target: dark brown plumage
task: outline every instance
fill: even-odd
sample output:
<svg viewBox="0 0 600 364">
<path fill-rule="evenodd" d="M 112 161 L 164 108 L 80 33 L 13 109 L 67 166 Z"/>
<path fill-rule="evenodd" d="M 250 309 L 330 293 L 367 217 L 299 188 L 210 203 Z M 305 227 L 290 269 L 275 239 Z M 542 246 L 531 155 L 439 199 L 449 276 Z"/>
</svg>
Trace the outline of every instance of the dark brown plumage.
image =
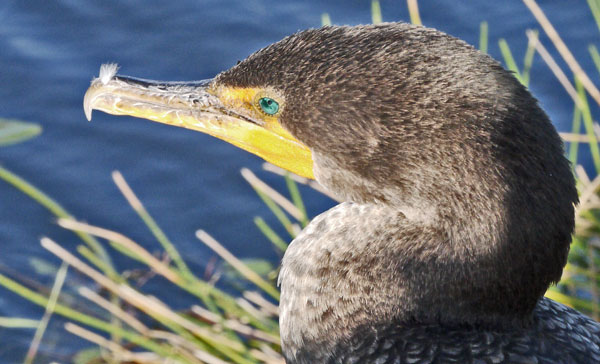
<svg viewBox="0 0 600 364">
<path fill-rule="evenodd" d="M 284 257 L 280 279 L 282 290 L 281 321 L 284 352 L 289 363 L 452 363 L 515 363 L 520 355 L 528 363 L 579 363 L 600 362 L 600 329 L 598 324 L 559 304 L 541 298 L 550 284 L 559 280 L 565 263 L 574 223 L 574 203 L 578 202 L 573 177 L 555 129 L 529 92 L 495 61 L 463 42 L 435 30 L 404 24 L 386 24 L 377 26 L 328 27 L 297 33 L 256 53 L 214 79 L 217 85 L 270 88 L 282 95 L 286 104 L 279 119 L 282 125 L 312 150 L 316 180 L 346 202 L 317 217 L 294 242 Z"/>
<path fill-rule="evenodd" d="M 386 24 L 374 26 L 328 27 L 300 32 L 261 50 L 208 83 L 163 83 L 115 75 L 116 66 L 104 66 L 84 96 L 84 109 L 89 120 L 93 109 L 138 116 L 211 134 L 307 177 L 313 177 L 344 202 L 315 218 L 290 245 L 282 261 L 280 319 L 283 352 L 289 364 L 338 363 L 496 363 L 579 364 L 600 363 L 600 325 L 575 311 L 542 296 L 550 284 L 560 279 L 570 245 L 577 195 L 571 169 L 563 154 L 563 145 L 552 124 L 529 92 L 494 60 L 461 41 L 437 31 L 405 24 Z"/>
</svg>

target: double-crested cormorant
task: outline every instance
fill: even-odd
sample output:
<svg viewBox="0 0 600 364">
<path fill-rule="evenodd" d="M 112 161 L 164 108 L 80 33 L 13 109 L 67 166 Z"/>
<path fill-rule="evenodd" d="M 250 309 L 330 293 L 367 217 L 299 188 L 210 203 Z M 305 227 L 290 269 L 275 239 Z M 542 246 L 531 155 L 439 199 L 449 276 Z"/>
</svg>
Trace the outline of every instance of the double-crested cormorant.
<svg viewBox="0 0 600 364">
<path fill-rule="evenodd" d="M 126 114 L 198 130 L 221 138 L 298 174 L 313 178 L 345 202 L 316 217 L 291 244 L 282 261 L 280 319 L 283 350 L 287 363 L 600 363 L 600 325 L 571 309 L 542 296 L 550 284 L 560 279 L 571 239 L 577 195 L 570 167 L 563 155 L 563 145 L 549 119 L 529 92 L 494 60 L 457 39 L 435 30 L 404 24 L 328 27 L 299 32 L 259 51 L 212 80 L 194 83 L 162 83 L 115 75 L 116 67 L 105 67 L 85 95 L 84 108 L 89 120 L 93 108 L 114 114 Z"/>
</svg>

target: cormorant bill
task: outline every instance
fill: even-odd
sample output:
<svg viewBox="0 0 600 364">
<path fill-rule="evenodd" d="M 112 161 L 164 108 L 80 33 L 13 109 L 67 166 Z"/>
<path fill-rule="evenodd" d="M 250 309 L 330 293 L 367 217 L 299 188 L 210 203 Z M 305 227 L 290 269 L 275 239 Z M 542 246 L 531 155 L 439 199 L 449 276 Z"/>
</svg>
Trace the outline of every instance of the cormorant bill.
<svg viewBox="0 0 600 364">
<path fill-rule="evenodd" d="M 299 32 L 261 50 L 211 80 L 197 83 L 163 83 L 116 75 L 116 68 L 105 67 L 84 96 L 84 109 L 89 120 L 92 109 L 135 116 L 201 131 L 222 139 L 302 176 L 312 177 L 345 202 L 316 217 L 292 243 L 284 256 L 279 280 L 281 287 L 280 320 L 283 351 L 288 363 L 496 363 L 580 364 L 600 363 L 600 325 L 582 314 L 542 296 L 550 284 L 559 281 L 566 260 L 574 224 L 574 206 L 577 195 L 570 166 L 563 155 L 563 145 L 550 121 L 529 92 L 494 60 L 460 40 L 435 30 L 406 24 L 327 27 Z"/>
</svg>

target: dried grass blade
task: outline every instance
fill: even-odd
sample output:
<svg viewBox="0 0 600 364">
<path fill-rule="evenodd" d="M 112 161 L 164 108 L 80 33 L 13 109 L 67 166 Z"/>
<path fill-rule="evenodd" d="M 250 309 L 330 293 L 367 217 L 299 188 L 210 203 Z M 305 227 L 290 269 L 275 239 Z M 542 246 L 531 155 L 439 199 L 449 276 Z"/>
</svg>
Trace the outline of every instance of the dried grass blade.
<svg viewBox="0 0 600 364">
<path fill-rule="evenodd" d="M 152 233 L 168 255 L 182 273 L 188 276 L 192 276 L 191 272 L 179 253 L 167 236 L 148 212 L 142 203 L 137 197 L 122 175 L 119 171 L 113 171 L 112 176 L 114 182 L 117 186 L 130 205 L 136 212 Z"/>
<path fill-rule="evenodd" d="M 566 91 L 573 100 L 577 106 L 581 108 L 582 104 L 575 88 L 571 83 L 566 75 L 559 66 L 554 59 L 532 31 L 528 30 L 526 33 L 531 43 L 532 41 L 537 51 Z"/>
<path fill-rule="evenodd" d="M 90 289 L 86 287 L 80 287 L 79 292 L 82 296 L 98 305 L 109 312 L 116 317 L 120 319 L 134 329 L 143 335 L 147 335 L 150 330 L 140 321 L 130 314 L 126 312 L 121 308 L 115 305 L 111 302 L 105 299 Z"/>
<path fill-rule="evenodd" d="M 93 332 L 73 323 L 68 322 L 64 326 L 66 331 L 108 350 L 114 354 L 114 359 L 120 362 L 129 362 L 134 361 L 139 363 L 141 358 L 145 364 L 160 363 L 161 358 L 152 353 L 134 353 L 111 341 Z M 151 354 L 151 358 L 143 354 Z"/>
<path fill-rule="evenodd" d="M 290 174 L 290 178 L 291 178 L 296 182 L 303 184 L 308 185 L 312 188 L 335 201 L 341 202 L 334 196 L 316 181 L 305 178 L 294 174 Z M 263 163 L 263 169 L 270 172 L 281 176 L 285 176 L 288 172 L 281 168 L 269 163 Z"/>
<path fill-rule="evenodd" d="M 192 312 L 202 319 L 212 324 L 220 324 L 227 328 L 232 330 L 247 337 L 256 339 L 276 345 L 280 345 L 281 341 L 280 337 L 277 335 L 273 335 L 257 329 L 253 328 L 238 321 L 232 320 L 223 320 L 221 316 L 215 314 L 199 306 L 196 305 L 192 307 Z"/>
<path fill-rule="evenodd" d="M 544 13 L 535 0 L 522 0 L 529 9 L 540 24 L 559 52 L 571 70 L 582 83 L 585 88 L 596 102 L 600 105 L 600 92 L 586 74 L 561 38 L 556 30 Z"/>
<path fill-rule="evenodd" d="M 249 291 L 245 291 L 243 294 L 244 298 L 256 305 L 262 310 L 271 315 L 276 317 L 279 316 L 279 308 L 275 305 L 270 302 L 263 297 L 257 292 Z"/>
<path fill-rule="evenodd" d="M 411 23 L 417 25 L 422 25 L 421 17 L 420 17 L 418 5 L 418 1 L 416 0 L 407 0 L 407 4 L 410 18 L 411 19 Z"/>
<path fill-rule="evenodd" d="M 54 283 L 42 318 L 39 323 L 25 358 L 24 364 L 29 364 L 33 363 L 49 321 L 54 311 L 68 271 L 68 264 L 63 261 L 56 275 Z"/>
<path fill-rule="evenodd" d="M 301 210 L 297 208 L 294 204 L 278 192 L 276 191 L 260 179 L 251 171 L 247 168 L 242 168 L 241 173 L 244 179 L 255 189 L 259 190 L 265 194 L 269 197 L 280 206 L 287 212 L 297 220 L 300 221 L 302 220 L 304 216 Z"/>
<path fill-rule="evenodd" d="M 226 249 L 204 230 L 198 230 L 196 233 L 196 237 L 210 248 L 247 279 L 255 284 L 272 297 L 279 301 L 279 293 L 272 285 L 265 281 L 262 277 L 252 270 L 245 264 Z"/>
<path fill-rule="evenodd" d="M 181 284 L 181 278 L 175 273 L 164 263 L 158 259 L 134 241 L 123 235 L 114 231 L 87 224 L 70 219 L 59 219 L 57 224 L 66 229 L 85 232 L 88 234 L 102 238 L 124 246 L 124 247 L 137 255 L 154 270 L 169 280 L 177 284 Z"/>
</svg>

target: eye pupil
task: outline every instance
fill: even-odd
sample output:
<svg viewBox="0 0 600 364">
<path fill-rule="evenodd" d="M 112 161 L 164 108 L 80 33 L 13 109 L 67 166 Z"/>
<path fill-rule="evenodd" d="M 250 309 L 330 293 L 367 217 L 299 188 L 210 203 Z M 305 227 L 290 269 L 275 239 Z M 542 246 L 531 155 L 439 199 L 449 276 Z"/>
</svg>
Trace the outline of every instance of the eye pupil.
<svg viewBox="0 0 600 364">
<path fill-rule="evenodd" d="M 277 113 L 279 110 L 279 104 L 273 99 L 268 97 L 264 97 L 259 100 L 259 105 L 262 111 L 269 115 L 273 115 Z"/>
</svg>

